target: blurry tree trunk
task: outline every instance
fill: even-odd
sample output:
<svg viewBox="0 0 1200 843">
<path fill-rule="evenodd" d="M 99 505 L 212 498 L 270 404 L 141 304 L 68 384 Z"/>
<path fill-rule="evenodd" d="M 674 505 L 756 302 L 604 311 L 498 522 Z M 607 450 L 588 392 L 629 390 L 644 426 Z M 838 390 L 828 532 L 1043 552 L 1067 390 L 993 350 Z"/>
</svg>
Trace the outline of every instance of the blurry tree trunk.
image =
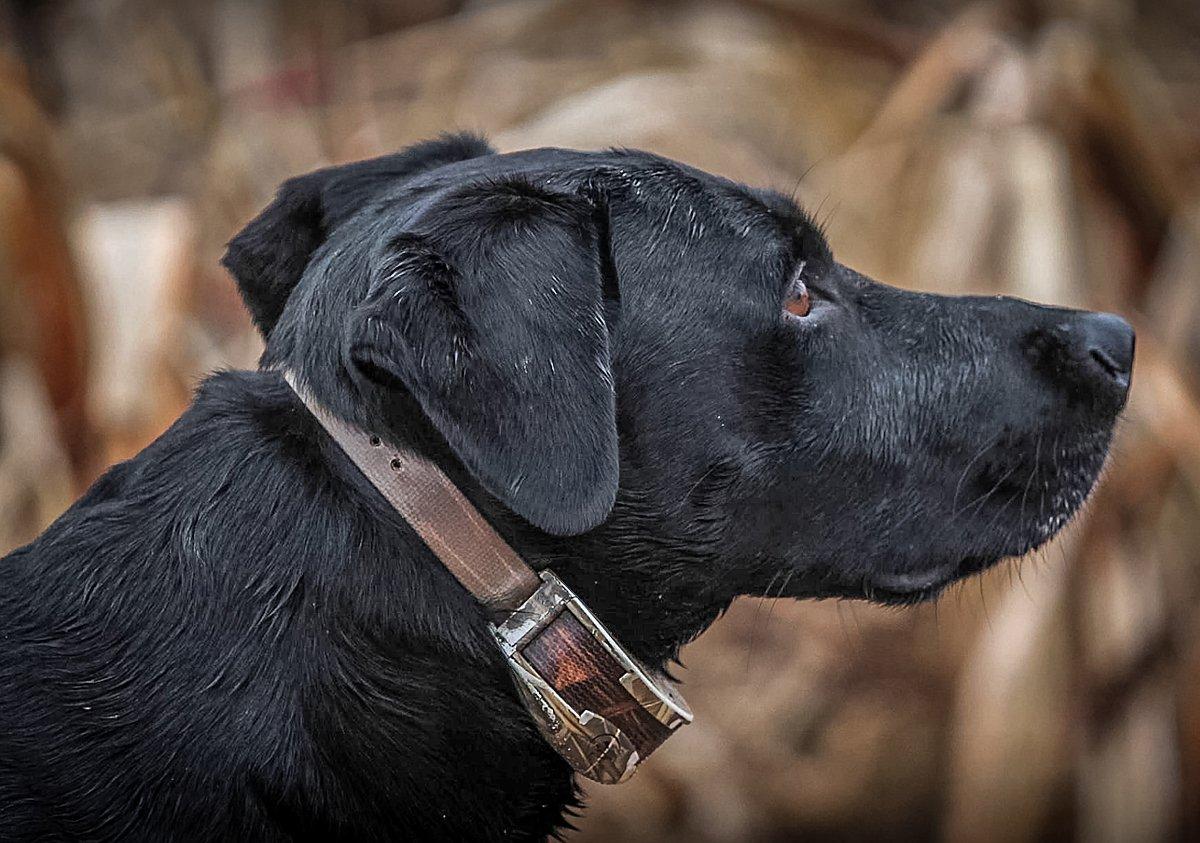
<svg viewBox="0 0 1200 843">
<path fill-rule="evenodd" d="M 87 449 L 91 439 L 86 408 L 86 318 L 77 274 L 66 235 L 60 187 L 53 168 L 52 134 L 29 95 L 18 68 L 0 63 L 0 283 L 4 288 L 0 323 L 5 335 L 0 338 L 0 350 L 30 355 L 39 373 L 55 417 L 56 426 L 76 471 L 86 475 L 99 466 Z"/>
</svg>

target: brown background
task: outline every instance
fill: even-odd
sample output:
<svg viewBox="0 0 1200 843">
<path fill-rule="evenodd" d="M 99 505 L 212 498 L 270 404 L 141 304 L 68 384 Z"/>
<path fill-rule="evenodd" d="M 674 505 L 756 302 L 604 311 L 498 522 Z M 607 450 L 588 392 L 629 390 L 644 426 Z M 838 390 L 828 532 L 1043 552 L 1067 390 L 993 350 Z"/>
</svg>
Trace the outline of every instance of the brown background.
<svg viewBox="0 0 1200 843">
<path fill-rule="evenodd" d="M 955 588 L 936 605 L 895 612 L 852 603 L 742 603 L 686 652 L 686 685 L 698 722 L 671 741 L 628 786 L 595 789 L 575 840 L 701 841 L 822 839 L 1157 840 L 1200 835 L 1200 4 L 1190 0 L 1016 0 L 996 3 L 797 0 L 650 3 L 573 0 L 302 3 L 69 0 L 0 6 L 0 551 L 30 540 L 106 464 L 134 453 L 181 411 L 197 378 L 217 366 L 253 366 L 259 346 L 230 281 L 216 263 L 223 244 L 289 174 L 374 154 L 456 127 L 485 130 L 503 150 L 536 145 L 641 146 L 735 178 L 797 192 L 824 223 L 841 260 L 888 282 L 949 292 L 996 292 L 1119 311 L 1136 322 L 1140 340 L 1134 393 L 1104 485 L 1079 521 L 1045 551 Z"/>
</svg>

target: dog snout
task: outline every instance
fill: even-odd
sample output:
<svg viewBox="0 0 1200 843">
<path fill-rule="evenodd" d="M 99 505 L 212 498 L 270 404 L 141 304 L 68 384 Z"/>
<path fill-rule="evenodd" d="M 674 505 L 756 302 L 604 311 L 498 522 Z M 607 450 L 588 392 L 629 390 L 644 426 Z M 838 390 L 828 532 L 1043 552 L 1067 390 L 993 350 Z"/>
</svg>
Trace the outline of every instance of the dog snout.
<svg viewBox="0 0 1200 843">
<path fill-rule="evenodd" d="M 1032 333 L 1029 347 L 1040 369 L 1073 394 L 1118 408 L 1123 405 L 1130 386 L 1135 348 L 1135 331 L 1124 318 L 1111 313 L 1071 312 L 1065 317 Z"/>
</svg>

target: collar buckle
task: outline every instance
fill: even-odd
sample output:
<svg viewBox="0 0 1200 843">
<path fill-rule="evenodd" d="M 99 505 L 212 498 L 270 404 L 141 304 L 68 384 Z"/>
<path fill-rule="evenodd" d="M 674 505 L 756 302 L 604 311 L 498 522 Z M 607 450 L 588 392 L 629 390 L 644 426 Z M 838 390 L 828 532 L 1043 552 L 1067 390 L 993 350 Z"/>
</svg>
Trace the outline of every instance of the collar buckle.
<svg viewBox="0 0 1200 843">
<path fill-rule="evenodd" d="M 541 572 L 542 585 L 506 620 L 492 630 L 508 661 L 521 696 L 544 738 L 581 774 L 600 783 L 614 784 L 627 780 L 645 758 L 678 728 L 692 721 L 692 714 L 670 681 L 645 666 L 625 650 L 573 592 L 549 570 Z"/>
</svg>

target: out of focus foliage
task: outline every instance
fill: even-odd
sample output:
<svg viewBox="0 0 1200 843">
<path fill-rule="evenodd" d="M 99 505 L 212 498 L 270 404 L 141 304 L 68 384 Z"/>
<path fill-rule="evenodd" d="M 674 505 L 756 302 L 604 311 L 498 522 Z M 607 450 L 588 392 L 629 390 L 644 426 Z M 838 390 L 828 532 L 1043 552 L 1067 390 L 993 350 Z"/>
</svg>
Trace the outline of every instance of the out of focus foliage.
<svg viewBox="0 0 1200 843">
<path fill-rule="evenodd" d="M 349 2 L 69 0 L 0 6 L 0 551 L 32 538 L 104 465 L 136 452 L 180 412 L 197 377 L 216 366 L 253 366 L 259 344 L 218 260 L 223 241 L 266 202 L 282 178 L 323 164 L 370 156 L 455 127 L 485 130 L 503 150 L 535 145 L 642 146 L 739 179 L 795 191 L 826 225 L 841 260 L 890 283 L 949 292 L 1002 293 L 1121 312 L 1136 321 L 1140 344 L 1131 403 L 1105 483 L 1076 525 L 1045 551 L 957 588 L 935 605 L 889 612 L 860 604 L 743 602 L 686 652 L 688 693 L 698 718 L 626 787 L 595 789 L 575 840 L 771 841 L 792 839 L 1157 840 L 1200 836 L 1200 4 L 1192 0 L 1017 0 L 995 3 L 803 0 L 705 2 L 358 0 Z"/>
</svg>

